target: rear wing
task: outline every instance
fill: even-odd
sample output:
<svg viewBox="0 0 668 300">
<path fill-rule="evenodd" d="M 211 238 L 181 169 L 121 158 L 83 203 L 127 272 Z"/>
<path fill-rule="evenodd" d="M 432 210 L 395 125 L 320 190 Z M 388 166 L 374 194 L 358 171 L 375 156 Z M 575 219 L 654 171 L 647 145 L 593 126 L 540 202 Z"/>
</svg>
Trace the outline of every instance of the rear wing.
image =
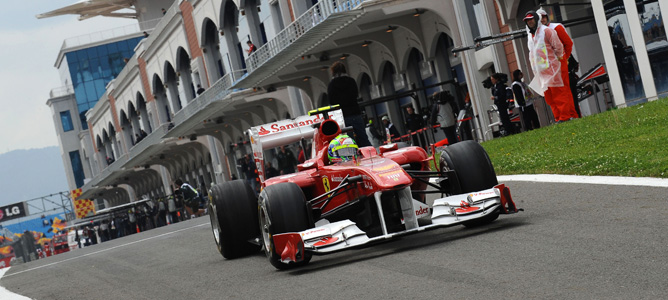
<svg viewBox="0 0 668 300">
<path fill-rule="evenodd" d="M 253 155 L 259 175 L 260 181 L 264 182 L 264 165 L 263 150 L 298 142 L 302 139 L 312 139 L 314 135 L 315 129 L 312 125 L 320 123 L 325 119 L 322 113 L 302 116 L 292 119 L 283 120 L 254 127 L 249 128 L 247 132 L 250 139 Z M 323 113 L 329 113 L 329 118 L 334 120 L 343 127 L 344 121 L 342 111 L 339 109 Z"/>
</svg>

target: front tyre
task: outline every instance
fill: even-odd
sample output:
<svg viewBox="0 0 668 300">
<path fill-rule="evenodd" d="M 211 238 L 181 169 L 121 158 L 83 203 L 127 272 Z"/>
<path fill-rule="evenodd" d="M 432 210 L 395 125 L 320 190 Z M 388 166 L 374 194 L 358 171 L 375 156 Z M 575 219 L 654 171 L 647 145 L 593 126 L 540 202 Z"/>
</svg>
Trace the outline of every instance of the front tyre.
<svg viewBox="0 0 668 300">
<path fill-rule="evenodd" d="M 211 200 L 209 204 L 209 214 L 214 238 L 217 248 L 221 255 L 227 259 L 235 258 L 251 254 L 260 250 L 260 246 L 248 241 L 258 237 L 260 233 L 257 224 L 258 220 L 257 211 L 257 200 L 253 192 L 248 184 L 242 180 L 235 180 L 222 183 L 211 188 Z"/>
<path fill-rule="evenodd" d="M 296 263 L 285 263 L 281 262 L 280 254 L 276 253 L 275 247 L 273 239 L 273 235 L 282 233 L 299 232 L 314 227 L 313 221 L 310 214 L 304 194 L 298 185 L 294 183 L 286 182 L 268 186 L 260 193 L 258 210 L 260 230 L 266 255 L 270 263 L 276 268 L 282 270 L 305 265 L 309 262 L 312 256 L 311 252 L 301 253 L 303 259 Z"/>
<path fill-rule="evenodd" d="M 498 184 L 497 178 L 492 163 L 483 147 L 478 143 L 474 141 L 463 141 L 447 147 L 441 152 L 440 163 L 441 170 L 451 170 L 455 172 L 457 176 L 459 184 L 457 194 L 469 193 L 492 188 Z M 482 218 L 463 223 L 467 227 L 474 227 L 490 223 L 498 218 L 500 212 L 498 208 L 497 210 Z"/>
</svg>

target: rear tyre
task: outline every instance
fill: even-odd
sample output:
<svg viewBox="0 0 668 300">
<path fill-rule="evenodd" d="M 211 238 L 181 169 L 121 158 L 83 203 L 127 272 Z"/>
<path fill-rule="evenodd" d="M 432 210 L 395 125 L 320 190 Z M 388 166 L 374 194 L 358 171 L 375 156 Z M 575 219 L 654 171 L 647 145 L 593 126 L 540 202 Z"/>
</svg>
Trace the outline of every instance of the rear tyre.
<svg viewBox="0 0 668 300">
<path fill-rule="evenodd" d="M 209 204 L 209 214 L 211 222 L 212 230 L 217 247 L 222 256 L 228 259 L 235 258 L 251 254 L 260 250 L 260 246 L 248 241 L 258 237 L 260 233 L 258 226 L 257 205 L 257 200 L 253 192 L 248 184 L 242 180 L 233 180 L 211 187 L 211 200 Z"/>
<path fill-rule="evenodd" d="M 300 187 L 296 183 L 287 182 L 267 186 L 260 194 L 258 211 L 260 228 L 265 252 L 270 263 L 277 269 L 283 270 L 301 266 L 308 264 L 312 256 L 311 252 L 301 253 L 303 260 L 297 263 L 290 263 L 288 264 L 281 262 L 280 254 L 276 253 L 272 235 L 283 233 L 294 232 L 298 232 L 315 227 L 304 195 Z"/>
<path fill-rule="evenodd" d="M 498 184 L 497 178 L 492 164 L 484 148 L 478 143 L 474 141 L 463 141 L 447 147 L 440 155 L 440 164 L 441 170 L 451 170 L 456 173 L 459 183 L 459 189 L 455 192 L 458 194 L 468 193 L 491 188 Z M 497 210 L 480 219 L 474 220 L 462 224 L 467 227 L 474 227 L 490 223 L 498 218 L 500 212 L 498 208 Z"/>
</svg>

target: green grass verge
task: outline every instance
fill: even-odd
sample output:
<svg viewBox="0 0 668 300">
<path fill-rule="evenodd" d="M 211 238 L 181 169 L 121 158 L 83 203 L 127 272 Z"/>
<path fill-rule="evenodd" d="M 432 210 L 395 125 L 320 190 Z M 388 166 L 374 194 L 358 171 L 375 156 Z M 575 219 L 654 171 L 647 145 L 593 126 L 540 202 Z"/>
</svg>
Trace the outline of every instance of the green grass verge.
<svg viewBox="0 0 668 300">
<path fill-rule="evenodd" d="M 668 98 L 621 109 L 617 109 L 571 121 L 481 143 L 489 155 L 498 175 L 517 174 L 560 174 L 653 177 L 668 178 Z"/>
</svg>

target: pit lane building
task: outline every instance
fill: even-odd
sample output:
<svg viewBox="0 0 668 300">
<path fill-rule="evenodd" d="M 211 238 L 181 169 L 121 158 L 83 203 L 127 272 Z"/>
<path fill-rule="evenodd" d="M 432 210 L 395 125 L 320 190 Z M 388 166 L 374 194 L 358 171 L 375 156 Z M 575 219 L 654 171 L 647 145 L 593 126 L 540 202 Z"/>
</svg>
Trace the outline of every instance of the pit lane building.
<svg viewBox="0 0 668 300">
<path fill-rule="evenodd" d="M 580 103 L 583 113 L 588 115 L 613 107 L 622 107 L 653 100 L 668 93 L 668 41 L 662 16 L 668 12 L 668 0 L 641 1 L 627 0 L 590 1 L 496 0 L 184 0 L 169 1 L 126 0 L 91 0 L 77 3 L 37 17 L 77 14 L 83 19 L 97 16 L 137 18 L 138 24 L 134 31 L 86 43 L 63 44 L 56 63 L 64 85 L 53 90 L 47 103 L 52 108 L 70 188 L 83 188 L 82 198 L 96 199 L 97 206 L 113 206 L 137 200 L 142 196 L 159 197 L 172 193 L 172 182 L 178 178 L 204 188 L 230 179 L 233 174 L 241 177 L 236 168 L 237 159 L 251 151 L 244 131 L 252 126 L 305 114 L 308 110 L 329 104 L 326 93 L 330 75 L 327 68 L 335 61 L 343 61 L 359 87 L 361 100 L 367 115 L 377 120 L 386 115 L 403 130 L 403 107 L 410 105 L 419 108 L 429 107 L 428 96 L 437 90 L 449 90 L 461 103 L 470 98 L 475 116 L 474 137 L 481 141 L 493 138 L 487 129 L 492 120 L 488 116 L 491 93 L 480 83 L 494 72 L 510 73 L 517 68 L 532 78 L 527 57 L 526 38 L 517 38 L 453 54 L 453 49 L 478 43 L 473 39 L 524 29 L 524 12 L 543 6 L 555 22 L 564 22 L 575 44 L 573 53 L 580 62 L 580 75 L 602 63 L 610 81 L 591 82 L 601 90 Z M 249 39 L 258 50 L 247 53 Z M 548 124 L 549 115 L 541 115 L 541 122 Z M 198 84 L 206 90 L 200 94 L 196 93 Z"/>
</svg>

